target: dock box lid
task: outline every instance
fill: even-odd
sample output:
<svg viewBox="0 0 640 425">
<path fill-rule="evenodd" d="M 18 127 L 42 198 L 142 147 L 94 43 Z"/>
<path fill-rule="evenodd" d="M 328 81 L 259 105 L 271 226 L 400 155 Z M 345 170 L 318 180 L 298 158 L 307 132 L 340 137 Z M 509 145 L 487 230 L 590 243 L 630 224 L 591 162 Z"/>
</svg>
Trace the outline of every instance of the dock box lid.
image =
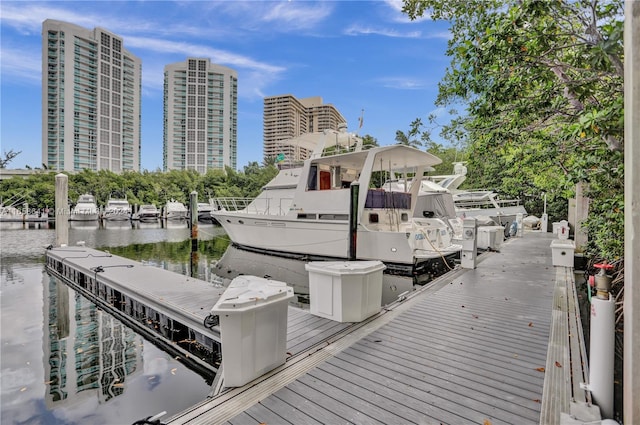
<svg viewBox="0 0 640 425">
<path fill-rule="evenodd" d="M 233 279 L 223 294 L 213 307 L 211 313 L 234 312 L 245 311 L 288 299 L 294 296 L 293 289 L 284 282 L 253 276 L 239 276 Z"/>
<path fill-rule="evenodd" d="M 554 249 L 575 249 L 575 243 L 573 240 L 565 239 L 553 239 L 551 243 L 551 248 Z"/>
<path fill-rule="evenodd" d="M 337 276 L 342 275 L 352 275 L 367 274 L 383 270 L 387 267 L 380 261 L 318 261 L 316 262 L 309 262 L 304 266 L 307 271 L 319 273 L 327 275 L 333 275 Z"/>
</svg>

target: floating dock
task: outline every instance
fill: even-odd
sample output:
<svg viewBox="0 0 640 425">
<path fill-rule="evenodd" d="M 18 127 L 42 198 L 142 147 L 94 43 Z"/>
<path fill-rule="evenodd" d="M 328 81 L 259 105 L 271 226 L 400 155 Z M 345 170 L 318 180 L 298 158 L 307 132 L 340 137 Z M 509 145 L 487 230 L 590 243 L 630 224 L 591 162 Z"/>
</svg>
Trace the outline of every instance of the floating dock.
<svg viewBox="0 0 640 425">
<path fill-rule="evenodd" d="M 172 424 L 342 423 L 375 424 L 441 423 L 460 424 L 558 424 L 571 413 L 583 414 L 592 407 L 588 392 L 580 389 L 580 382 L 584 382 L 586 364 L 572 269 L 552 266 L 550 244 L 553 234 L 532 233 L 509 241 L 499 253 L 484 254 L 477 268 L 472 270 L 456 269 L 383 309 L 380 313 L 300 355 L 291 357 L 284 365 L 242 387 L 229 389 L 164 422 Z"/>
<path fill-rule="evenodd" d="M 181 361 L 212 381 L 220 363 L 220 330 L 218 325 L 207 321 L 211 309 L 227 287 L 182 275 L 153 266 L 147 265 L 102 251 L 80 246 L 65 246 L 58 248 L 48 248 L 45 253 L 47 270 L 64 281 L 77 291 L 170 353 L 179 356 Z M 287 352 L 293 356 L 325 341 L 354 325 L 338 323 L 328 319 L 313 316 L 306 310 L 291 306 L 288 310 Z"/>
</svg>

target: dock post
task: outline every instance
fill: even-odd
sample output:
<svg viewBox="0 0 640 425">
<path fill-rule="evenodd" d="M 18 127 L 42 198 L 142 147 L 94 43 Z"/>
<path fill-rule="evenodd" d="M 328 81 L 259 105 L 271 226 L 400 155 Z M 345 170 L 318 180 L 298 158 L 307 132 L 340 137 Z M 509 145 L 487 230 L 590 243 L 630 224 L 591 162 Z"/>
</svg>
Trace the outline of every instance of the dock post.
<svg viewBox="0 0 640 425">
<path fill-rule="evenodd" d="M 640 9 L 640 2 L 625 1 L 624 40 L 624 149 L 625 173 L 624 177 L 625 207 L 625 259 L 624 294 L 624 378 L 623 401 L 624 409 L 623 422 L 627 424 L 640 423 L 640 405 L 637 401 L 640 397 L 640 347 L 638 343 L 640 336 L 640 236 L 638 230 L 640 226 L 640 213 L 638 207 L 640 203 L 640 170 L 638 157 L 640 153 Z"/>
<path fill-rule="evenodd" d="M 360 185 L 357 180 L 350 183 L 350 201 L 349 224 L 349 250 L 348 257 L 350 261 L 355 261 L 357 257 L 357 242 L 358 208 L 358 201 Z"/>
<path fill-rule="evenodd" d="M 69 233 L 69 224 L 68 187 L 68 176 L 62 173 L 55 175 L 55 214 L 56 246 L 68 245 Z"/>
<path fill-rule="evenodd" d="M 190 216 L 191 238 L 191 260 L 190 269 L 192 277 L 197 277 L 198 269 L 198 199 L 198 195 L 196 191 L 192 191 L 189 196 L 190 204 Z"/>
<path fill-rule="evenodd" d="M 198 237 L 198 195 L 196 191 L 192 191 L 189 196 L 190 202 L 190 214 L 191 236 L 191 240 L 192 252 L 197 251 Z"/>
</svg>

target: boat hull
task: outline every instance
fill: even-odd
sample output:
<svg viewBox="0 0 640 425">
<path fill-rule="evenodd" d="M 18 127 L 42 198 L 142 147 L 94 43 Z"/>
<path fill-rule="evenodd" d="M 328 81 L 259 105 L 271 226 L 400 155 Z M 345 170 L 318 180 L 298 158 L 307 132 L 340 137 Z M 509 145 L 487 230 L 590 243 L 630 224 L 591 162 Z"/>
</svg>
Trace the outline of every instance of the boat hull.
<svg viewBox="0 0 640 425">
<path fill-rule="evenodd" d="M 156 215 L 139 215 L 138 217 L 139 221 L 146 222 L 153 222 L 158 221 L 159 217 L 159 214 L 154 214 Z"/>
<path fill-rule="evenodd" d="M 69 219 L 71 221 L 97 221 L 99 218 L 99 214 L 96 210 L 96 212 L 85 212 L 79 211 L 81 212 L 72 212 Z"/>
<path fill-rule="evenodd" d="M 130 220 L 130 216 L 128 212 L 114 212 L 112 213 L 105 213 L 104 216 L 104 220 L 109 221 L 125 221 Z"/>
<path fill-rule="evenodd" d="M 304 258 L 318 260 L 349 260 L 348 221 L 313 221 L 309 222 L 281 217 L 266 217 L 258 215 L 238 214 L 231 212 L 217 212 L 213 214 L 236 246 L 255 251 L 294 258 Z M 408 234 L 403 232 L 370 231 L 360 226 L 357 236 L 356 260 L 379 260 L 388 265 L 388 273 L 406 275 L 413 275 L 429 269 L 431 263 L 442 261 L 443 256 L 449 258 L 448 265 L 453 268 L 453 259 L 459 256 L 460 246 L 454 245 L 437 253 L 431 252 L 418 252 L 410 246 Z"/>
</svg>

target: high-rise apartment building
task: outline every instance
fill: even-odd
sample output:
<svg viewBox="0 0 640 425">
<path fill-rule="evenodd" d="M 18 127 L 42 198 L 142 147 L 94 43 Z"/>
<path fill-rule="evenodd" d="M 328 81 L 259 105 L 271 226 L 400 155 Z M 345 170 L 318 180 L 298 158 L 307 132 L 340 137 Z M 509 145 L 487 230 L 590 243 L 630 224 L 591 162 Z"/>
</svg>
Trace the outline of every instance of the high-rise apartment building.
<svg viewBox="0 0 640 425">
<path fill-rule="evenodd" d="M 263 155 L 265 159 L 274 158 L 281 154 L 294 161 L 303 160 L 309 157 L 312 150 L 286 143 L 291 139 L 306 133 L 320 132 L 326 129 L 338 130 L 339 125 L 347 122 L 339 111 L 331 104 L 323 104 L 322 97 L 314 97 L 298 99 L 291 94 L 267 97 L 264 100 L 263 125 Z"/>
<path fill-rule="evenodd" d="M 185 61 L 168 65 L 164 69 L 164 121 L 163 166 L 165 171 L 173 169 L 194 169 L 203 174 L 209 168 L 237 167 L 237 72 L 229 68 L 211 63 L 209 59 L 197 58 L 189 58 Z"/>
<path fill-rule="evenodd" d="M 43 22 L 42 37 L 42 162 L 51 170 L 79 171 L 84 169 L 120 171 L 129 170 L 138 171 L 140 167 L 141 113 L 141 60 L 125 49 L 122 38 L 102 28 L 86 29 L 73 24 L 49 19 Z"/>
</svg>

